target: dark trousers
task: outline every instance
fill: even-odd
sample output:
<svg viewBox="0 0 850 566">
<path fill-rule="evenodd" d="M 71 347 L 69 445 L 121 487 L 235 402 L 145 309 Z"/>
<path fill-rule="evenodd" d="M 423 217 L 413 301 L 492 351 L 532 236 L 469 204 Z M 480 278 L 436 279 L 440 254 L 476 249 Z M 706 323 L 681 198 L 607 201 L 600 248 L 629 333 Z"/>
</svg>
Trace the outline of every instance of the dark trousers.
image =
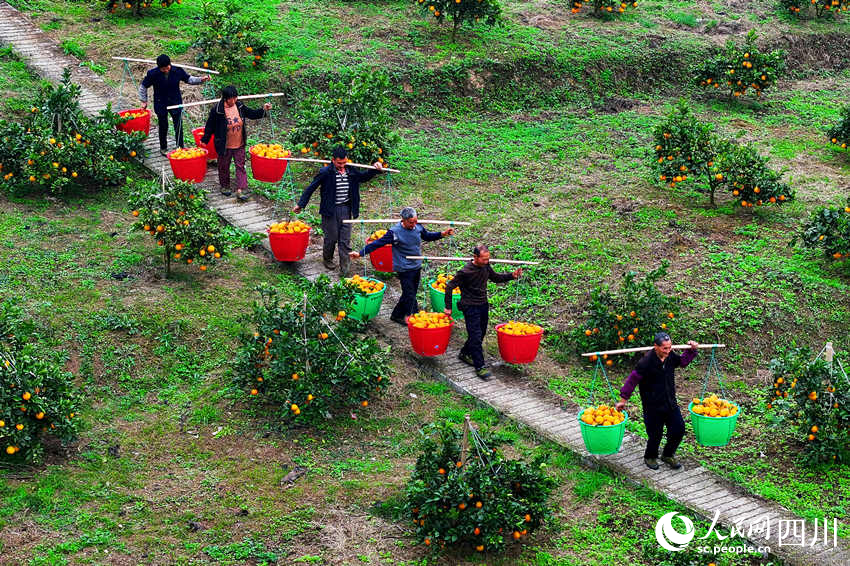
<svg viewBox="0 0 850 566">
<path fill-rule="evenodd" d="M 479 369 L 485 366 L 483 347 L 483 339 L 488 327 L 489 317 L 489 304 L 471 305 L 458 307 L 463 313 L 468 337 L 460 353 L 462 355 L 467 355 L 472 358 L 475 369 Z"/>
<path fill-rule="evenodd" d="M 351 224 L 346 224 L 341 221 L 351 218 L 350 204 L 335 205 L 333 216 L 322 216 L 322 220 L 321 224 L 324 235 L 323 250 L 323 259 L 328 262 L 333 261 L 334 249 L 338 247 L 339 255 L 339 263 L 341 272 L 345 273 L 349 272 L 350 260 L 349 256 L 350 248 Z"/>
<path fill-rule="evenodd" d="M 230 162 L 233 161 L 235 165 L 236 175 L 236 184 L 238 190 L 245 190 L 248 186 L 247 176 L 245 167 L 246 157 L 245 146 L 234 149 L 227 148 L 222 156 L 221 154 L 218 159 L 218 173 L 220 186 L 222 190 L 229 190 L 230 186 Z"/>
<path fill-rule="evenodd" d="M 651 408 L 643 406 L 643 416 L 648 436 L 645 458 L 658 458 L 660 444 L 662 439 L 664 426 L 667 426 L 667 440 L 662 455 L 666 457 L 672 457 L 677 449 L 685 434 L 685 425 L 680 411 L 678 407 Z"/>
<path fill-rule="evenodd" d="M 159 142 L 162 150 L 167 149 L 168 115 L 170 114 L 174 125 L 175 133 L 175 139 L 177 147 L 184 147 L 182 125 L 182 109 L 177 109 L 167 110 L 166 113 L 157 113 Z"/>
<path fill-rule="evenodd" d="M 419 306 L 417 300 L 417 292 L 421 278 L 421 269 L 414 269 L 414 270 L 399 272 L 397 273 L 402 292 L 400 299 L 391 314 L 391 318 L 403 318 L 419 311 Z"/>
</svg>

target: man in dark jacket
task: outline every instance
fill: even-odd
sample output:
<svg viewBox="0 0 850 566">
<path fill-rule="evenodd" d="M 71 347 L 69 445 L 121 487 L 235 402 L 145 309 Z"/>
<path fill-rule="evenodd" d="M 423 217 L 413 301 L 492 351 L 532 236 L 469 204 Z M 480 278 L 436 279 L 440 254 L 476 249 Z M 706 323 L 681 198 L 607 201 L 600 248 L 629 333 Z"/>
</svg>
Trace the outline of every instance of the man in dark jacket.
<svg viewBox="0 0 850 566">
<path fill-rule="evenodd" d="M 350 251 L 350 257 L 354 259 L 370 253 L 385 245 L 392 245 L 393 266 L 398 276 L 402 291 L 402 295 L 390 316 L 391 320 L 402 325 L 406 325 L 405 317 L 418 311 L 419 307 L 416 299 L 416 293 L 420 282 L 422 261 L 409 259 L 406 256 L 420 256 L 422 251 L 421 246 L 422 241 L 434 241 L 454 233 L 454 229 L 450 228 L 441 232 L 430 232 L 418 223 L 416 210 L 411 207 L 406 207 L 401 210 L 401 221 L 390 228 L 385 235 L 367 245 L 360 252 Z"/>
<path fill-rule="evenodd" d="M 190 76 L 182 67 L 173 67 L 168 55 L 162 54 L 156 58 L 157 68 L 149 70 L 139 86 L 139 97 L 142 103 L 142 108 L 147 108 L 148 98 L 147 91 L 152 85 L 154 93 L 154 112 L 157 116 L 160 147 L 160 153 L 164 156 L 167 152 L 168 115 L 170 114 L 174 123 L 176 143 L 178 147 L 184 147 L 182 132 L 182 108 L 167 110 L 168 106 L 182 104 L 182 96 L 180 90 L 180 82 L 185 82 L 191 85 L 198 85 L 210 80 L 210 76 L 198 77 Z"/>
<path fill-rule="evenodd" d="M 359 214 L 360 196 L 359 184 L 368 181 L 382 171 L 382 165 L 379 161 L 373 164 L 374 170 L 361 171 L 354 167 L 347 166 L 347 151 L 340 145 L 333 150 L 331 164 L 322 168 L 308 187 L 306 187 L 292 211 L 298 214 L 308 203 L 311 196 L 316 189 L 321 186 L 319 211 L 322 217 L 322 229 L 324 234 L 323 253 L 323 265 L 330 270 L 334 269 L 333 259 L 335 246 L 339 251 L 340 271 L 343 276 L 348 276 L 350 272 L 350 246 L 351 224 L 343 224 L 342 220 L 357 218 Z"/>
<path fill-rule="evenodd" d="M 473 249 L 473 259 L 461 268 L 447 284 L 445 291 L 445 314 L 451 315 L 452 309 L 452 293 L 454 288 L 459 287 L 461 291 L 461 297 L 457 306 L 463 313 L 468 337 L 457 358 L 465 363 L 474 366 L 478 377 L 485 380 L 492 375 L 485 365 L 483 350 L 483 339 L 487 329 L 489 318 L 489 304 L 487 296 L 487 281 L 500 283 L 519 278 L 523 270 L 519 268 L 513 272 L 498 273 L 493 270 L 490 264 L 490 255 L 488 247 L 484 245 L 479 245 Z"/>
<path fill-rule="evenodd" d="M 675 459 L 674 454 L 685 434 L 685 426 L 676 398 L 674 371 L 677 367 L 686 367 L 697 355 L 698 342 L 688 341 L 689 349 L 680 355 L 672 351 L 672 343 L 669 334 L 662 332 L 655 334 L 653 349 L 640 359 L 620 390 L 621 398 L 615 405 L 616 410 L 622 410 L 636 387 L 639 386 L 644 420 L 648 436 L 644 459 L 645 463 L 650 469 L 656 470 L 660 467 L 657 462 L 659 448 L 665 425 L 667 429 L 667 441 L 661 458 L 670 468 L 677 470 L 682 468 L 682 464 Z"/>
</svg>

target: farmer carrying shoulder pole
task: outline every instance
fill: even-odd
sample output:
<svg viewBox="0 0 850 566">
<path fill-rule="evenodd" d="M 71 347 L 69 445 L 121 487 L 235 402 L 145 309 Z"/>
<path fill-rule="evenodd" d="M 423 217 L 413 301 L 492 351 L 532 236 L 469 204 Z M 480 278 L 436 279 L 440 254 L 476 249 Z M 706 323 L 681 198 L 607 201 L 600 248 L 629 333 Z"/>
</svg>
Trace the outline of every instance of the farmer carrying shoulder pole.
<svg viewBox="0 0 850 566">
<path fill-rule="evenodd" d="M 432 232 L 425 229 L 418 221 L 416 210 L 411 207 L 406 207 L 401 210 L 401 221 L 387 230 L 386 234 L 377 240 L 367 245 L 360 252 L 350 251 L 350 257 L 355 259 L 370 253 L 385 245 L 392 245 L 393 265 L 401 284 L 402 294 L 391 314 L 391 320 L 402 325 L 406 325 L 405 317 L 419 311 L 419 307 L 416 298 L 416 293 L 420 283 L 422 260 L 407 259 L 407 256 L 421 256 L 422 241 L 434 241 L 454 233 L 454 228 L 449 228 L 441 232 Z"/>
<path fill-rule="evenodd" d="M 343 277 L 350 275 L 350 247 L 351 225 L 342 222 L 347 219 L 355 219 L 359 216 L 360 198 L 359 184 L 370 180 L 384 169 L 380 161 L 373 164 L 374 170 L 362 170 L 347 165 L 347 152 L 341 145 L 333 149 L 331 164 L 320 169 L 310 185 L 306 187 L 293 210 L 296 214 L 306 207 L 313 192 L 321 185 L 319 210 L 322 217 L 321 227 L 324 233 L 323 254 L 323 263 L 326 269 L 332 270 L 336 267 L 333 262 L 334 248 L 338 247 L 339 251 L 340 271 Z"/>
<path fill-rule="evenodd" d="M 675 458 L 674 454 L 685 434 L 685 426 L 676 398 L 674 371 L 677 367 L 686 367 L 697 355 L 698 342 L 689 341 L 690 348 L 680 355 L 672 351 L 672 343 L 669 334 L 659 331 L 654 337 L 653 348 L 640 359 L 620 390 L 621 399 L 615 404 L 616 410 L 622 410 L 631 396 L 636 386 L 639 386 L 643 415 L 648 437 L 644 458 L 644 462 L 650 469 L 657 470 L 659 466 L 657 460 L 664 427 L 667 426 L 667 441 L 660 459 L 675 471 L 683 467 Z"/>
<path fill-rule="evenodd" d="M 147 92 L 148 88 L 153 87 L 154 95 L 154 112 L 157 117 L 160 149 L 161 155 L 166 155 L 167 149 L 168 115 L 170 114 L 174 124 L 176 146 L 184 147 L 182 127 L 182 108 L 176 108 L 168 111 L 167 106 L 182 104 L 182 97 L 180 89 L 180 82 L 185 82 L 191 85 L 198 85 L 210 80 L 210 76 L 198 77 L 191 76 L 181 67 L 175 67 L 171 65 L 170 57 L 164 53 L 157 57 L 156 62 L 157 67 L 149 70 L 139 86 L 139 98 L 142 104 L 142 108 L 147 108 L 148 98 Z"/>
<path fill-rule="evenodd" d="M 487 329 L 489 317 L 489 305 L 487 295 L 487 281 L 500 283 L 520 278 L 522 271 L 521 267 L 512 272 L 495 272 L 490 265 L 490 254 L 487 245 L 480 244 L 473 249 L 473 259 L 461 268 L 447 284 L 445 290 L 445 314 L 451 315 L 452 309 L 452 293 L 454 288 L 459 287 L 461 291 L 461 297 L 457 306 L 464 314 L 468 337 L 458 357 L 463 362 L 474 367 L 478 377 L 485 380 L 492 375 L 485 365 L 482 342 Z"/>
</svg>

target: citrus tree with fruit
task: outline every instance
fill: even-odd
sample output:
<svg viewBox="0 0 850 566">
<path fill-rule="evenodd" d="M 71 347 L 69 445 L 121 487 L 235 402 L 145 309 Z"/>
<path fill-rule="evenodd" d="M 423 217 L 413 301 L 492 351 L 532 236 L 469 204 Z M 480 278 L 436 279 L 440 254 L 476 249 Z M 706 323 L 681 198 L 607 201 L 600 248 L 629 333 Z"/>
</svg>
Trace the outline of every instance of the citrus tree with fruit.
<svg viewBox="0 0 850 566">
<path fill-rule="evenodd" d="M 131 11 L 134 16 L 138 16 L 142 15 L 142 10 L 146 10 L 156 6 L 160 6 L 166 8 L 175 3 L 181 3 L 181 0 L 107 0 L 105 4 L 106 10 L 110 13 L 115 13 L 120 8 Z"/>
<path fill-rule="evenodd" d="M 301 281 L 291 301 L 286 300 L 276 288 L 269 286 L 258 287 L 259 299 L 254 302 L 249 331 L 242 336 L 235 364 L 236 381 L 249 397 L 275 406 L 284 420 L 299 422 L 328 418 L 338 412 L 349 411 L 352 418 L 357 418 L 352 409 L 366 410 L 371 399 L 384 393 L 389 385 L 390 368 L 388 348 L 381 348 L 374 338 L 358 334 L 359 322 L 347 316 L 346 311 L 353 302 L 354 294 L 350 287 L 341 283 L 331 284 L 327 276 L 321 276 L 315 282 Z"/>
<path fill-rule="evenodd" d="M 737 98 L 745 95 L 749 92 L 757 97 L 761 96 L 762 92 L 773 85 L 784 75 L 786 68 L 784 51 L 778 50 L 763 52 L 757 46 L 755 40 L 756 34 L 751 29 L 744 44 L 740 46 L 730 39 L 726 44 L 725 49 L 713 57 L 708 59 L 690 69 L 694 84 L 707 89 L 727 92 L 732 96 Z"/>
<path fill-rule="evenodd" d="M 826 256 L 838 260 L 850 257 L 850 197 L 844 205 L 821 207 L 813 212 L 798 234 L 792 242 L 793 244 L 799 241 L 804 248 L 821 249 Z"/>
<path fill-rule="evenodd" d="M 170 276 L 172 263 L 180 263 L 205 271 L 226 254 L 228 245 L 217 213 L 206 206 L 207 195 L 205 191 L 197 185 L 180 180 L 170 181 L 163 179 L 162 183 L 141 184 L 130 196 L 129 203 L 135 220 L 132 227 L 147 233 L 155 240 L 163 257 L 166 270 L 166 277 Z"/>
<path fill-rule="evenodd" d="M 290 141 L 295 153 L 307 157 L 328 158 L 336 146 L 347 147 L 349 160 L 362 163 L 386 162 L 399 139 L 393 128 L 392 106 L 390 99 L 390 80 L 386 73 L 377 71 L 354 75 L 339 81 L 332 81 L 327 91 L 315 92 L 304 97 L 298 108 L 296 124 L 290 134 Z"/>
<path fill-rule="evenodd" d="M 223 3 L 204 2 L 200 20 L 193 28 L 193 45 L 197 50 L 196 60 L 198 65 L 204 68 L 211 68 L 226 74 L 245 69 L 261 68 L 265 64 L 269 49 L 268 43 L 263 38 L 267 20 L 258 18 L 253 14 L 249 16 L 241 12 L 241 5 L 230 0 Z"/>
<path fill-rule="evenodd" d="M 679 308 L 677 299 L 663 294 L 655 284 L 666 275 L 669 262 L 663 261 L 657 268 L 644 274 L 636 271 L 630 271 L 624 274 L 620 288 L 614 291 L 607 286 L 597 287 L 590 292 L 589 301 L 583 312 L 584 320 L 575 332 L 574 341 L 583 352 L 598 351 L 649 344 L 655 333 L 661 331 L 670 331 Z M 613 360 L 606 357 L 606 365 L 613 366 Z"/>
<path fill-rule="evenodd" d="M 850 7 L 850 3 L 843 0 L 781 0 L 780 5 L 792 14 L 804 19 L 813 18 L 818 18 L 832 16 L 837 19 L 841 12 L 847 11 Z"/>
<path fill-rule="evenodd" d="M 839 122 L 830 128 L 827 132 L 827 136 L 831 143 L 841 147 L 841 149 L 846 149 L 848 144 L 850 141 L 850 105 L 846 106 L 843 106 L 840 111 L 840 118 Z"/>
<path fill-rule="evenodd" d="M 449 18 L 452 22 L 452 40 L 456 39 L 456 34 L 459 27 L 464 24 L 471 24 L 482 22 L 490 26 L 498 24 L 501 13 L 501 8 L 497 0 L 417 0 L 417 4 L 431 16 L 441 23 Z"/>
<path fill-rule="evenodd" d="M 746 208 L 760 207 L 765 204 L 783 204 L 789 202 L 795 198 L 795 191 L 787 184 L 782 181 L 782 174 L 769 168 L 769 158 L 763 156 L 751 145 L 747 144 L 742 146 L 734 145 L 720 157 L 719 161 L 726 189 L 730 191 L 739 206 Z"/>
<path fill-rule="evenodd" d="M 502 551 L 508 543 L 522 542 L 552 515 L 547 501 L 556 481 L 545 475 L 542 457 L 529 462 L 508 459 L 497 447 L 505 442 L 494 435 L 480 435 L 470 426 L 467 436 L 468 450 L 463 451 L 463 433 L 449 423 L 428 425 L 424 430 L 414 471 L 406 487 L 406 512 L 415 525 L 417 539 L 426 546 L 438 550 L 448 546 L 464 546 L 479 552 Z"/>
<path fill-rule="evenodd" d="M 45 84 L 32 103 L 28 117 L 21 123 L 0 120 L 0 173 L 4 181 L 3 186 L 10 192 L 49 192 L 57 194 L 72 190 L 81 190 L 122 182 L 126 176 L 127 161 L 144 155 L 144 135 L 140 133 L 128 134 L 118 130 L 117 125 L 122 120 L 108 108 L 92 119 L 87 117 L 79 107 L 80 86 L 71 82 L 69 69 L 65 69 L 61 82 L 55 85 Z"/>
<path fill-rule="evenodd" d="M 0 303 L 0 462 L 24 462 L 35 463 L 41 460 L 44 451 L 43 442 L 46 436 L 54 436 L 65 444 L 76 436 L 79 411 L 71 374 L 62 370 L 60 360 L 47 349 L 38 343 L 33 324 L 24 318 L 21 308 L 8 299 Z"/>
<path fill-rule="evenodd" d="M 587 3 L 591 8 L 591 13 L 597 17 L 601 17 L 616 14 L 623 14 L 628 9 L 637 7 L 638 1 L 623 2 L 619 0 L 592 0 L 589 2 L 584 2 L 581 0 L 573 0 L 572 4 L 571 13 L 575 14 L 580 12 L 584 8 Z"/>
<path fill-rule="evenodd" d="M 829 363 L 821 358 L 814 359 L 812 351 L 806 347 L 788 347 L 769 363 L 774 379 L 767 406 L 779 423 L 793 426 L 793 436 L 802 446 L 805 460 L 809 463 L 824 462 L 850 462 L 850 383 L 841 365 L 835 361 Z"/>
</svg>

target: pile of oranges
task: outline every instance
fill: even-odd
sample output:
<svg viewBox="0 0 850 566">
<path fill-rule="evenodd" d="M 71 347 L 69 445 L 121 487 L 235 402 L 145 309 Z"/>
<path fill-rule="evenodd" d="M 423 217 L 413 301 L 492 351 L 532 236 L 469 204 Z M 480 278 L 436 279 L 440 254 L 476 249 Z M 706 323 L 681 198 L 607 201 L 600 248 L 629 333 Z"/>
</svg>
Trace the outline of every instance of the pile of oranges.
<svg viewBox="0 0 850 566">
<path fill-rule="evenodd" d="M 605 405 L 600 405 L 596 407 L 589 407 L 582 412 L 581 421 L 588 425 L 595 426 L 612 426 L 622 423 L 625 417 L 623 413 L 612 407 Z"/>
<path fill-rule="evenodd" d="M 369 237 L 368 240 L 373 241 L 375 241 L 379 239 L 384 236 L 387 232 L 387 230 L 383 229 L 379 230 L 375 230 Z"/>
<path fill-rule="evenodd" d="M 134 119 L 145 117 L 150 113 L 146 110 L 138 110 L 140 111 L 135 111 L 123 114 L 123 118 Z"/>
<path fill-rule="evenodd" d="M 269 233 L 286 234 L 302 233 L 310 230 L 310 226 L 302 221 L 300 220 L 296 220 L 287 222 L 285 221 L 278 223 L 272 224 L 269 229 Z"/>
<path fill-rule="evenodd" d="M 205 157 L 207 154 L 207 150 L 200 148 L 178 148 L 168 155 L 170 159 L 180 160 L 191 159 L 201 157 Z"/>
<path fill-rule="evenodd" d="M 542 327 L 534 324 L 514 321 L 511 320 L 503 326 L 498 329 L 498 331 L 508 335 L 512 335 L 521 336 L 538 334 L 543 331 Z"/>
<path fill-rule="evenodd" d="M 446 274 L 441 273 L 437 275 L 437 276 L 434 282 L 431 283 L 431 287 L 443 293 L 445 293 L 446 288 L 449 278 Z M 453 294 L 460 294 L 461 290 L 457 287 L 453 289 Z"/>
<path fill-rule="evenodd" d="M 355 288 L 355 290 L 366 294 L 376 293 L 384 288 L 384 283 L 378 281 L 367 279 L 355 274 L 350 278 L 346 279 L 347 284 Z"/>
<path fill-rule="evenodd" d="M 409 324 L 416 328 L 443 328 L 451 325 L 452 321 L 451 317 L 443 313 L 420 311 L 412 315 L 408 318 Z"/>
<path fill-rule="evenodd" d="M 715 393 L 710 396 L 705 397 L 701 400 L 697 398 L 692 399 L 693 405 L 691 409 L 694 413 L 708 417 L 729 417 L 735 415 L 738 411 L 738 407 L 726 400 L 718 398 Z"/>
<path fill-rule="evenodd" d="M 285 150 L 280 144 L 265 144 L 261 143 L 255 145 L 250 148 L 251 153 L 261 157 L 272 159 L 285 159 L 291 156 L 291 152 L 289 150 Z"/>
</svg>

